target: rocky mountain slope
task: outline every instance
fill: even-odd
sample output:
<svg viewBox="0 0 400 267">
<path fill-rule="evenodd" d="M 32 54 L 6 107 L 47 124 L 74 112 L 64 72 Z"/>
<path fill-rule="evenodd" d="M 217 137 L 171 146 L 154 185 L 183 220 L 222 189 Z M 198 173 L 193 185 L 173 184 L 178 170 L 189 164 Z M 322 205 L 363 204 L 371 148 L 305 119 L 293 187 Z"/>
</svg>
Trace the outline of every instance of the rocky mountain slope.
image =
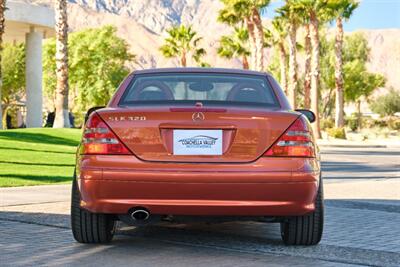
<svg viewBox="0 0 400 267">
<path fill-rule="evenodd" d="M 391 86 L 400 92 L 400 29 L 387 29 L 383 30 L 362 30 L 368 41 L 369 47 L 371 48 L 370 55 L 370 61 L 368 67 L 370 71 L 380 73 L 387 78 L 387 87 Z"/>
<path fill-rule="evenodd" d="M 89 27 L 97 27 L 102 25 L 111 24 L 117 27 L 119 36 L 127 40 L 133 53 L 137 54 L 138 62 L 132 67 L 139 68 L 160 67 L 177 66 L 177 61 L 163 58 L 158 49 L 165 35 L 165 30 L 171 26 L 178 23 L 192 24 L 195 30 L 204 37 L 202 44 L 208 51 L 206 62 L 218 67 L 240 67 L 240 62 L 236 60 L 225 60 L 216 56 L 216 49 L 219 37 L 230 32 L 229 28 L 217 22 L 216 17 L 221 5 L 218 0 L 69 0 L 69 22 L 72 30 L 77 30 Z M 387 86 L 392 86 L 400 91 L 400 29 L 390 29 L 386 30 L 362 30 L 368 40 L 371 50 L 369 67 L 371 71 L 382 73 L 387 77 Z M 47 5 L 52 5 L 53 0 L 18 0 Z M 269 54 L 267 50 L 267 59 Z"/>
<path fill-rule="evenodd" d="M 207 16 L 212 15 L 218 9 L 220 5 L 218 1 L 202 0 L 162 0 L 164 1 L 156 0 L 75 0 L 74 2 L 82 6 L 88 7 L 99 12 L 104 12 L 132 18 L 137 22 L 156 34 L 162 34 L 166 28 L 178 23 L 185 23 L 199 24 L 207 20 Z"/>
</svg>

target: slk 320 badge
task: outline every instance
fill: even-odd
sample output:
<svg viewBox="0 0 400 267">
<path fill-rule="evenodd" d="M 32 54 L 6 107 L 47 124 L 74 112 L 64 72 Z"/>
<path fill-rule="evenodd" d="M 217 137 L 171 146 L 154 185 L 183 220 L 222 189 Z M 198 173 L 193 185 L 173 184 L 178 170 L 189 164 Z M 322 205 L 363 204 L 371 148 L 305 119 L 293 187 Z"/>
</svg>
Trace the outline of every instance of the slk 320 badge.
<svg viewBox="0 0 400 267">
<path fill-rule="evenodd" d="M 116 121 L 114 122 L 121 121 L 142 121 L 146 120 L 146 117 L 144 116 L 111 116 L 107 118 L 111 121 Z"/>
</svg>

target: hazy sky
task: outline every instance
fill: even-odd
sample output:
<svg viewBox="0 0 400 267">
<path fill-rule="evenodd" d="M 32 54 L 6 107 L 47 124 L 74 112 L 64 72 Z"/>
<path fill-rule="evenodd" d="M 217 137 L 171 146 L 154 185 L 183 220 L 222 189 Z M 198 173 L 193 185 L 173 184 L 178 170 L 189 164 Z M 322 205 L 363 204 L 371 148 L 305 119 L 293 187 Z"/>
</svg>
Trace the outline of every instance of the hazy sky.
<svg viewBox="0 0 400 267">
<path fill-rule="evenodd" d="M 359 7 L 355 10 L 353 15 L 349 21 L 344 23 L 344 27 L 345 31 L 351 31 L 359 29 L 371 29 L 394 28 L 400 28 L 400 0 L 361 0 Z M 267 9 L 266 17 L 273 17 L 275 8 L 281 6 L 284 1 L 273 1 Z"/>
</svg>

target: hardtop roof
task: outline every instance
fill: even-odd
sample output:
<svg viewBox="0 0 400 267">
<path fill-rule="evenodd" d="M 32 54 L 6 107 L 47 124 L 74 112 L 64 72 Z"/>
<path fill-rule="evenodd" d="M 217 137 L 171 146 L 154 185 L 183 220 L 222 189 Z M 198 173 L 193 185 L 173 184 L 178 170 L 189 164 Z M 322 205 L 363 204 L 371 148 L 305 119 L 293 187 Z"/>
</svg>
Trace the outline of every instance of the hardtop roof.
<svg viewBox="0 0 400 267">
<path fill-rule="evenodd" d="M 254 75 L 261 76 L 265 76 L 269 73 L 250 70 L 239 69 L 227 68 L 204 68 L 182 67 L 178 67 L 176 68 L 156 68 L 139 70 L 135 70 L 132 75 L 141 74 L 150 74 L 173 73 L 214 73 L 239 74 Z"/>
</svg>

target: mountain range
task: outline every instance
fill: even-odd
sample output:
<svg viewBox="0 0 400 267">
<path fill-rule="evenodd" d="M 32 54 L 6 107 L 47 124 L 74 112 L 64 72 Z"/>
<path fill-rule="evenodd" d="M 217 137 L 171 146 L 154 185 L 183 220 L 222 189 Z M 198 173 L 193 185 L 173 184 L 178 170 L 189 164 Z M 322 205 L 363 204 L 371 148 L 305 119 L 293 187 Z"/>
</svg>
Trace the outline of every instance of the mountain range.
<svg viewBox="0 0 400 267">
<path fill-rule="evenodd" d="M 137 55 L 137 62 L 132 68 L 148 68 L 177 66 L 178 62 L 173 59 L 165 59 L 158 50 L 162 43 L 168 28 L 177 24 L 191 24 L 203 39 L 201 45 L 208 51 L 205 61 L 216 67 L 241 67 L 240 60 L 226 60 L 217 56 L 216 51 L 220 35 L 229 34 L 231 30 L 227 26 L 217 22 L 216 18 L 221 5 L 220 0 L 69 0 L 68 10 L 70 30 L 75 31 L 90 27 L 97 27 L 112 24 L 118 29 L 118 35 L 123 38 L 129 43 L 131 51 Z M 371 49 L 368 67 L 370 71 L 381 73 L 387 78 L 387 86 L 400 90 L 400 29 L 383 29 L 381 30 L 361 30 L 365 35 Z M 52 0 L 18 0 L 35 4 L 51 6 L 53 2 Z M 266 58 L 268 59 L 272 51 L 266 50 Z"/>
</svg>

